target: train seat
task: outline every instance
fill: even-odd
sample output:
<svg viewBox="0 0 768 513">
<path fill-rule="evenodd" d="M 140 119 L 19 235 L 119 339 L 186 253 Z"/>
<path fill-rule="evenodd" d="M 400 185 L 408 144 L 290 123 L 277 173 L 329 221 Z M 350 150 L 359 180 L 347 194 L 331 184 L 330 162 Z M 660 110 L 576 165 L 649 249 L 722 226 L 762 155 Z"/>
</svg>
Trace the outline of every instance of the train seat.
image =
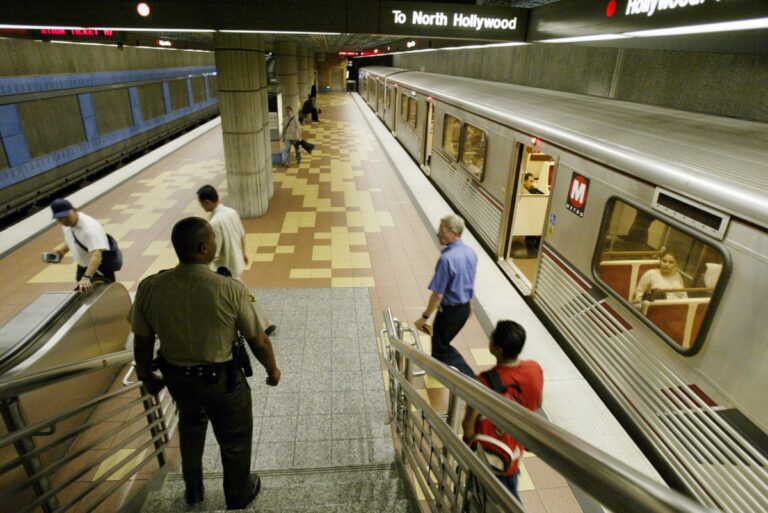
<svg viewBox="0 0 768 513">
<path fill-rule="evenodd" d="M 678 299 L 660 300 L 643 303 L 643 312 L 650 321 L 657 326 L 682 347 L 688 349 L 696 339 L 709 304 L 710 298 L 690 298 L 686 299 Z"/>
<path fill-rule="evenodd" d="M 645 259 L 641 260 L 611 260 L 603 261 L 598 264 L 598 274 L 603 281 L 626 300 L 631 301 L 636 287 L 640 277 L 648 270 L 658 266 L 658 260 L 652 260 Z"/>
</svg>

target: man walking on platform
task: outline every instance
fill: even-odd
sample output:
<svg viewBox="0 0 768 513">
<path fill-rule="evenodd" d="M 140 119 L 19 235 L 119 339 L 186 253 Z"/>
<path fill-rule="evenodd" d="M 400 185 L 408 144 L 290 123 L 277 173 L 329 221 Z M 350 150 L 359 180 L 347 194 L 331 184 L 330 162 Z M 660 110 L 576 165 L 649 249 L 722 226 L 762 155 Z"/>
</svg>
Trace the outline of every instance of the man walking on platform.
<svg viewBox="0 0 768 513">
<path fill-rule="evenodd" d="M 288 167 L 290 160 L 290 151 L 292 145 L 295 149 L 297 164 L 301 163 L 301 155 L 299 143 L 302 138 L 300 124 L 297 118 L 294 114 L 291 106 L 286 106 L 285 111 L 285 116 L 283 123 L 281 138 L 281 142 L 283 142 L 282 157 L 282 165 Z"/>
<path fill-rule="evenodd" d="M 150 393 L 157 394 L 166 383 L 178 409 L 180 445 L 183 475 L 186 487 L 185 498 L 188 505 L 199 503 L 204 499 L 202 462 L 207 426 L 209 418 L 220 448 L 223 471 L 223 485 L 227 509 L 244 509 L 260 491 L 260 478 L 250 473 L 253 428 L 252 403 L 250 388 L 243 372 L 241 357 L 233 359 L 238 332 L 245 338 L 254 355 L 267 371 L 266 385 L 277 386 L 282 374 L 276 364 L 270 340 L 264 333 L 249 302 L 249 292 L 242 282 L 215 273 L 209 267 L 216 253 L 216 240 L 210 224 L 201 218 L 191 217 L 177 222 L 172 231 L 172 242 L 180 263 L 174 268 L 148 277 L 140 282 L 130 316 L 134 340 L 136 374 Z M 157 361 L 162 377 L 155 374 L 151 368 L 156 335 L 160 342 Z"/>
<path fill-rule="evenodd" d="M 465 324 L 471 311 L 470 303 L 474 290 L 474 283 L 477 265 L 477 256 L 472 248 L 464 244 L 461 238 L 465 225 L 464 220 L 455 214 L 442 217 L 437 235 L 440 243 L 445 246 L 437 263 L 434 276 L 428 287 L 432 292 L 427 306 L 421 317 L 414 323 L 417 329 L 422 330 L 432 313 L 437 311 L 434 321 L 432 337 L 432 356 L 446 364 L 473 378 L 474 373 L 461 354 L 450 343 Z"/>
<path fill-rule="evenodd" d="M 217 244 L 217 249 L 212 268 L 226 267 L 230 272 L 232 277 L 239 280 L 243 270 L 248 261 L 245 249 L 245 231 L 237 211 L 220 203 L 218 191 L 211 185 L 205 185 L 198 190 L 197 194 L 200 205 L 206 212 L 211 214 L 209 221 L 213 229 Z M 261 325 L 265 327 L 265 334 L 270 335 L 275 331 L 276 327 L 271 321 L 258 303 L 254 300 L 253 305 Z"/>
</svg>

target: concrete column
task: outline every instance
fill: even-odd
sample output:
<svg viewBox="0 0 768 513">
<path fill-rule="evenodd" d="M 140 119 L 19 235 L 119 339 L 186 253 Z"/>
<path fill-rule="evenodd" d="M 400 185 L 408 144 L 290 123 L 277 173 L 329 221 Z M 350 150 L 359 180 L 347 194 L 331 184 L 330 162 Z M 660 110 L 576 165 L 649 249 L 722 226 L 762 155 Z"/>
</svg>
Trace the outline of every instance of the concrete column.
<svg viewBox="0 0 768 513">
<path fill-rule="evenodd" d="M 273 194 L 272 172 L 270 148 L 265 143 L 268 139 L 268 116 L 266 66 L 263 36 L 254 34 L 215 33 L 215 56 L 220 107 L 228 188 L 228 204 L 244 218 L 258 217 L 267 212 L 269 199 Z"/>
<path fill-rule="evenodd" d="M 301 105 L 299 102 L 300 97 L 298 87 L 297 48 L 296 43 L 283 41 L 275 41 L 273 45 L 273 51 L 275 58 L 275 78 L 279 82 L 281 87 L 283 107 L 290 106 L 297 112 Z"/>
<path fill-rule="evenodd" d="M 310 88 L 313 84 L 317 85 L 315 77 L 315 55 L 313 51 L 309 51 L 307 57 L 306 63 L 307 67 L 308 81 Z"/>
<path fill-rule="evenodd" d="M 309 95 L 311 83 L 308 75 L 307 56 L 308 52 L 306 48 L 300 46 L 297 50 L 297 77 L 299 101 L 302 105 Z"/>
</svg>

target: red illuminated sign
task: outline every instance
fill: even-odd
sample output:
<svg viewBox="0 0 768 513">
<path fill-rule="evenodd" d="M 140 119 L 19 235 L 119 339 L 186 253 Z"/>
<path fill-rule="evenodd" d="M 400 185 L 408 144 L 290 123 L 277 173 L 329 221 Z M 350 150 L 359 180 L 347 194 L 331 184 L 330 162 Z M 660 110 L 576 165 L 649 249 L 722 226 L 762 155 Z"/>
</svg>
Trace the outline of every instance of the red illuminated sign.
<svg viewBox="0 0 768 513">
<path fill-rule="evenodd" d="M 360 55 L 360 52 L 352 51 L 339 51 L 338 54 L 340 56 L 356 56 Z"/>
<path fill-rule="evenodd" d="M 73 29 L 68 29 L 48 28 L 46 29 L 41 29 L 40 32 L 43 35 L 69 36 L 86 37 L 96 37 L 98 36 L 113 37 L 113 30 L 86 29 L 88 28 Z"/>
</svg>

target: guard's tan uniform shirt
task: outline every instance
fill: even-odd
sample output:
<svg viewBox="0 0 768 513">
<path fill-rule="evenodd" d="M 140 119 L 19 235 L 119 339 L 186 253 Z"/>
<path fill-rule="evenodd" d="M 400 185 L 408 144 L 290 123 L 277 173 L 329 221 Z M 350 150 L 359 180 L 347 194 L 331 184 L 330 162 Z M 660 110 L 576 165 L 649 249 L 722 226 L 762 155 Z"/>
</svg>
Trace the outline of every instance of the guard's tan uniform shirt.
<svg viewBox="0 0 768 513">
<path fill-rule="evenodd" d="M 162 356 L 172 365 L 185 366 L 230 361 L 232 357 L 232 343 L 236 338 L 238 329 L 246 338 L 254 338 L 262 329 L 251 305 L 249 292 L 242 282 L 216 274 L 206 264 L 180 264 L 175 268 L 145 278 L 139 285 L 130 316 L 133 333 L 147 338 L 158 334 Z"/>
</svg>

